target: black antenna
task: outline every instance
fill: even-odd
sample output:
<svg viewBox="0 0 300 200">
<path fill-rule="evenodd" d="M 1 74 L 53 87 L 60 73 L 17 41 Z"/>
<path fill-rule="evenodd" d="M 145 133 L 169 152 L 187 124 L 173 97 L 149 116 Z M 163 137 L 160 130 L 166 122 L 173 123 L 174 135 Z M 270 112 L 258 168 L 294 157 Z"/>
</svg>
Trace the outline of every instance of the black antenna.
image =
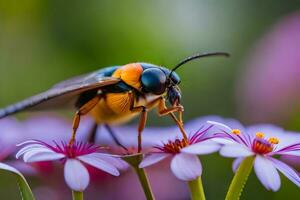
<svg viewBox="0 0 300 200">
<path fill-rule="evenodd" d="M 173 72 L 179 68 L 181 66 L 190 61 L 204 57 L 216 56 L 220 56 L 229 57 L 230 55 L 229 53 L 223 52 L 214 52 L 210 53 L 199 53 L 188 57 L 183 60 L 179 63 L 172 69 L 170 74 L 169 77 L 170 78 Z"/>
</svg>

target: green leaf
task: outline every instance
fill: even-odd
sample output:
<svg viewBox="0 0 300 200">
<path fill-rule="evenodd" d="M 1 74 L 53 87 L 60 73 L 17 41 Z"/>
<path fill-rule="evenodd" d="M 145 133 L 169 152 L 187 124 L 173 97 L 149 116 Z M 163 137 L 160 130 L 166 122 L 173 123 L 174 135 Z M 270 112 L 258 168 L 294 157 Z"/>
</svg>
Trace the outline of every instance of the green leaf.
<svg viewBox="0 0 300 200">
<path fill-rule="evenodd" d="M 24 176 L 16 169 L 10 166 L 3 163 L 0 163 L 0 171 L 3 171 L 8 172 L 12 174 L 16 177 L 18 183 L 20 194 L 22 198 L 22 200 L 35 200 L 34 196 Z"/>
</svg>

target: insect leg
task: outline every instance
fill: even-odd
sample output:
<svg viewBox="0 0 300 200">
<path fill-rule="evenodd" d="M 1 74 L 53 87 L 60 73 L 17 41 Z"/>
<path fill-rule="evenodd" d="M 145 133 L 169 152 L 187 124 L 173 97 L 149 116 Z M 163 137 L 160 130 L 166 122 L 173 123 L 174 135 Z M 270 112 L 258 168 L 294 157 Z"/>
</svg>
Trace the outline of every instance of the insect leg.
<svg viewBox="0 0 300 200">
<path fill-rule="evenodd" d="M 174 106 L 167 108 L 165 104 L 165 101 L 164 100 L 160 100 L 158 106 L 158 112 L 160 116 L 164 116 L 169 114 L 171 113 L 178 112 L 180 112 L 178 113 L 183 112 L 184 109 L 183 106 L 180 105 Z"/>
<path fill-rule="evenodd" d="M 182 119 L 182 113 L 184 109 L 182 105 L 178 105 L 167 108 L 166 104 L 165 103 L 165 99 L 162 97 L 159 98 L 153 101 L 158 101 L 158 112 L 160 116 L 163 116 L 169 114 L 173 119 L 179 128 L 182 134 L 184 139 L 187 140 L 187 135 L 184 129 Z M 179 114 L 179 121 L 177 118 L 174 113 L 174 112 L 178 112 Z M 149 104 L 153 103 L 154 102 L 150 102 Z"/>
<path fill-rule="evenodd" d="M 113 139 L 115 143 L 119 146 L 121 146 L 124 150 L 128 151 L 128 149 L 123 145 L 122 144 L 118 138 L 117 137 L 115 133 L 111 127 L 107 124 L 104 124 L 104 126 L 107 130 Z"/>
<path fill-rule="evenodd" d="M 158 97 L 160 98 L 155 99 L 152 101 L 151 101 L 147 104 L 147 108 L 150 108 L 156 105 L 157 103 L 158 105 L 158 113 L 161 117 L 162 116 L 175 112 L 177 112 L 182 113 L 184 109 L 182 105 L 178 105 L 167 108 L 166 104 L 165 103 L 165 99 L 162 97 Z"/>
<path fill-rule="evenodd" d="M 94 108 L 100 100 L 102 98 L 98 95 L 86 103 L 81 107 L 80 107 L 78 111 L 77 110 L 73 119 L 73 129 L 72 136 L 69 142 L 69 145 L 72 145 L 74 143 L 76 135 L 76 132 L 79 126 L 81 116 L 86 114 Z"/>
<path fill-rule="evenodd" d="M 147 108 L 144 106 L 134 106 L 135 100 L 134 94 L 131 92 L 129 92 L 130 102 L 130 110 L 133 112 L 140 112 L 141 114 L 138 129 L 138 153 L 140 153 L 142 149 L 142 132 L 144 129 L 146 124 L 147 118 Z"/>
<path fill-rule="evenodd" d="M 91 130 L 89 135 L 88 138 L 88 142 L 90 143 L 94 143 L 95 141 L 97 131 L 98 125 L 98 124 L 94 122 L 94 123 Z"/>
</svg>

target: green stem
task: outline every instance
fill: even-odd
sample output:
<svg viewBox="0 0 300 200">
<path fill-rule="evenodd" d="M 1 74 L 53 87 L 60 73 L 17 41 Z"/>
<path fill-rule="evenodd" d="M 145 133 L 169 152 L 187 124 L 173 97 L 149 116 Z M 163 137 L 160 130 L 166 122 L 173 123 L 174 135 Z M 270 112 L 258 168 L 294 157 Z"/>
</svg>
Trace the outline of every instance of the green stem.
<svg viewBox="0 0 300 200">
<path fill-rule="evenodd" d="M 225 200 L 239 200 L 244 187 L 249 176 L 253 167 L 254 159 L 254 157 L 252 156 L 244 159 L 237 170 L 234 177 L 233 178 L 226 196 Z"/>
<path fill-rule="evenodd" d="M 77 191 L 73 191 L 72 189 L 72 199 L 75 200 L 83 200 L 83 192 Z"/>
<path fill-rule="evenodd" d="M 145 195 L 147 200 L 153 200 L 155 199 L 153 193 L 151 189 L 150 184 L 144 169 L 143 168 L 135 167 L 134 168 L 138 176 L 139 180 L 141 184 Z"/>
<path fill-rule="evenodd" d="M 205 196 L 203 187 L 201 177 L 198 177 L 198 178 L 192 181 L 189 181 L 188 184 L 190 191 L 191 195 L 191 199 L 194 200 L 204 200 L 206 199 Z"/>
<path fill-rule="evenodd" d="M 143 168 L 139 168 L 139 165 L 142 159 L 143 159 L 143 155 L 140 153 L 136 153 L 138 154 L 135 154 L 124 156 L 121 158 L 124 160 L 133 167 L 133 168 L 138 176 L 139 180 L 141 184 L 145 195 L 147 200 L 153 200 L 155 199 L 150 186 L 145 170 Z"/>
</svg>

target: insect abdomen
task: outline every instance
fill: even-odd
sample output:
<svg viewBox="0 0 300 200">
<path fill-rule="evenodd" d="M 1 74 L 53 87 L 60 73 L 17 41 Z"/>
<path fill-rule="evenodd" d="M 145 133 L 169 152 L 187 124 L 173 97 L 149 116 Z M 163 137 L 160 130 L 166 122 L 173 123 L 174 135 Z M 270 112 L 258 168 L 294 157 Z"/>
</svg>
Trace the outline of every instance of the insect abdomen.
<svg viewBox="0 0 300 200">
<path fill-rule="evenodd" d="M 116 124 L 123 123 L 128 121 L 138 114 L 139 113 L 134 113 L 130 111 L 130 99 L 129 94 L 128 92 L 125 92 L 121 93 L 109 93 L 104 95 L 104 96 L 100 101 L 93 109 L 90 113 L 94 118 L 97 123 L 101 123 Z"/>
</svg>

